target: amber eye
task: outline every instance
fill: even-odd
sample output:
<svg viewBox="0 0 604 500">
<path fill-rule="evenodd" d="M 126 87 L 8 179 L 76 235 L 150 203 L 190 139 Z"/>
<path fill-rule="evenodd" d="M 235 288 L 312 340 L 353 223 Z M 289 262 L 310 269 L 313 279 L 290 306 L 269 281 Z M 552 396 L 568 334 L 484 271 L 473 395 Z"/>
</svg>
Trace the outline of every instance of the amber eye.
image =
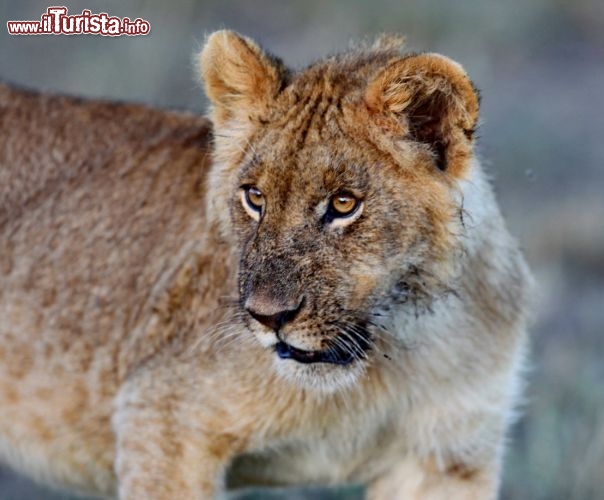
<svg viewBox="0 0 604 500">
<path fill-rule="evenodd" d="M 345 217 L 352 214 L 357 208 L 359 204 L 359 200 L 357 200 L 354 196 L 347 194 L 339 194 L 331 198 L 329 206 L 333 216 L 338 217 Z"/>
<path fill-rule="evenodd" d="M 265 202 L 264 197 L 262 193 L 259 189 L 254 186 L 244 187 L 244 201 L 248 208 L 255 212 L 259 213 L 261 212 Z"/>
</svg>

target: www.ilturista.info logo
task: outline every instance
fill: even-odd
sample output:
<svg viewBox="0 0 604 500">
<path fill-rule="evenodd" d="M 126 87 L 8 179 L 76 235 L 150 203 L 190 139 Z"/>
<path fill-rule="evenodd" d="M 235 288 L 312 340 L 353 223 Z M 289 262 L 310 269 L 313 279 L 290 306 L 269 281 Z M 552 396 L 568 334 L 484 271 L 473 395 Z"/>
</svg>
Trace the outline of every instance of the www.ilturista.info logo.
<svg viewBox="0 0 604 500">
<path fill-rule="evenodd" d="M 145 35 L 150 32 L 151 27 L 149 22 L 139 18 L 132 21 L 127 17 L 121 18 L 110 16 L 106 13 L 92 14 L 90 10 L 83 10 L 81 15 L 67 15 L 68 9 L 62 5 L 58 7 L 49 7 L 46 13 L 42 15 L 40 21 L 7 21 L 8 33 L 12 35 L 46 35 L 50 34 L 57 35 L 64 34 L 68 35 L 85 34 L 92 34 L 104 36 L 117 36 L 126 35 L 130 36 Z"/>
</svg>

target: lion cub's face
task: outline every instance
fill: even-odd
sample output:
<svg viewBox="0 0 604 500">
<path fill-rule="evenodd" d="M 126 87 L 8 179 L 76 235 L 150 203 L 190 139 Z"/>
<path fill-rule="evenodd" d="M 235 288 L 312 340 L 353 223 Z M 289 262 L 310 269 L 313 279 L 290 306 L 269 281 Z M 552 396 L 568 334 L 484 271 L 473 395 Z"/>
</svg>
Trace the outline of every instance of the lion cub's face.
<svg viewBox="0 0 604 500">
<path fill-rule="evenodd" d="M 471 151 L 471 137 L 477 114 L 476 96 L 460 66 L 439 56 L 403 57 L 388 43 L 317 64 L 293 76 L 280 63 L 264 54 L 253 42 L 226 31 L 211 36 L 202 55 L 202 68 L 216 128 L 215 169 L 209 194 L 211 216 L 238 248 L 240 305 L 248 328 L 267 349 L 272 349 L 278 371 L 302 385 L 332 390 L 352 382 L 368 363 L 396 347 L 396 332 L 388 331 L 387 317 L 394 308 L 408 307 L 416 310 L 451 286 L 458 239 L 459 209 L 455 194 L 455 181 L 464 174 Z"/>
</svg>

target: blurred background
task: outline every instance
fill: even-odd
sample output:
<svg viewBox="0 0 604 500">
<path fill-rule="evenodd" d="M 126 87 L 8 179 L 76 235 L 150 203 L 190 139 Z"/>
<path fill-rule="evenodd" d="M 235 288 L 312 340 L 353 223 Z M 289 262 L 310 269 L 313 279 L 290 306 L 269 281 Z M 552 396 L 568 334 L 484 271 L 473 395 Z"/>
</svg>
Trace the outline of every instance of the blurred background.
<svg viewBox="0 0 604 500">
<path fill-rule="evenodd" d="M 38 20 L 51 4 L 36 0 L 0 1 L 0 78 L 31 87 L 86 96 L 135 101 L 203 112 L 205 102 L 191 61 L 207 33 L 219 28 L 233 28 L 252 37 L 293 66 L 302 66 L 321 56 L 347 47 L 349 41 L 386 31 L 406 34 L 410 50 L 438 51 L 462 62 L 483 94 L 479 149 L 493 180 L 512 233 L 518 237 L 538 281 L 538 309 L 532 332 L 532 352 L 523 418 L 512 430 L 506 462 L 502 498 L 509 500 L 604 499 L 604 2 L 600 0 L 458 0 L 454 2 L 386 0 L 301 0 L 285 2 L 277 0 L 185 0 L 169 2 L 158 0 L 65 0 L 70 14 L 79 14 L 84 8 L 114 16 L 146 19 L 152 26 L 148 36 L 110 38 L 98 36 L 9 36 L 4 26 L 7 20 Z M 0 467 L 0 500 L 67 499 L 67 495 L 52 493 Z M 359 488 L 346 490 L 287 492 L 274 497 L 265 491 L 244 498 L 363 498 Z"/>
</svg>

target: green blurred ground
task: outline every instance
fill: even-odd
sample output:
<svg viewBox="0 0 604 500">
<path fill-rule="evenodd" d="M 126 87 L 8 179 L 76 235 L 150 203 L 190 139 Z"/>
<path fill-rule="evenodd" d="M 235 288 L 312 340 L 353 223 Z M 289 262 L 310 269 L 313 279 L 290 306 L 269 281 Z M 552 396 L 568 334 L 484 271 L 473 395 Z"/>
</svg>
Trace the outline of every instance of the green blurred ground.
<svg viewBox="0 0 604 500">
<path fill-rule="evenodd" d="M 502 495 L 507 500 L 604 500 L 604 139 L 604 3 L 600 0 L 517 0 L 503 1 L 475 0 L 410 2 L 389 0 L 313 0 L 282 2 L 275 0 L 238 1 L 218 0 L 163 2 L 159 0 L 122 1 L 72 0 L 64 2 L 72 14 L 85 8 L 114 15 L 145 18 L 152 25 L 150 36 L 112 39 L 90 36 L 12 37 L 0 29 L 0 78 L 36 87 L 86 95 L 143 101 L 160 105 L 202 110 L 202 93 L 193 76 L 192 50 L 200 45 L 205 32 L 228 26 L 258 39 L 289 62 L 299 65 L 345 46 L 349 40 L 388 30 L 407 34 L 410 48 L 442 52 L 462 62 L 483 92 L 481 147 L 512 232 L 519 237 L 539 284 L 536 321 L 533 330 L 533 349 L 523 419 L 512 431 Z M 0 500 L 63 499 L 0 470 Z M 50 4 L 32 0 L 0 2 L 0 20 L 38 19 Z M 360 498 L 359 490 L 347 490 L 327 496 L 311 491 L 306 497 L 289 492 L 278 498 Z M 265 493 L 247 498 L 274 498 Z"/>
</svg>

